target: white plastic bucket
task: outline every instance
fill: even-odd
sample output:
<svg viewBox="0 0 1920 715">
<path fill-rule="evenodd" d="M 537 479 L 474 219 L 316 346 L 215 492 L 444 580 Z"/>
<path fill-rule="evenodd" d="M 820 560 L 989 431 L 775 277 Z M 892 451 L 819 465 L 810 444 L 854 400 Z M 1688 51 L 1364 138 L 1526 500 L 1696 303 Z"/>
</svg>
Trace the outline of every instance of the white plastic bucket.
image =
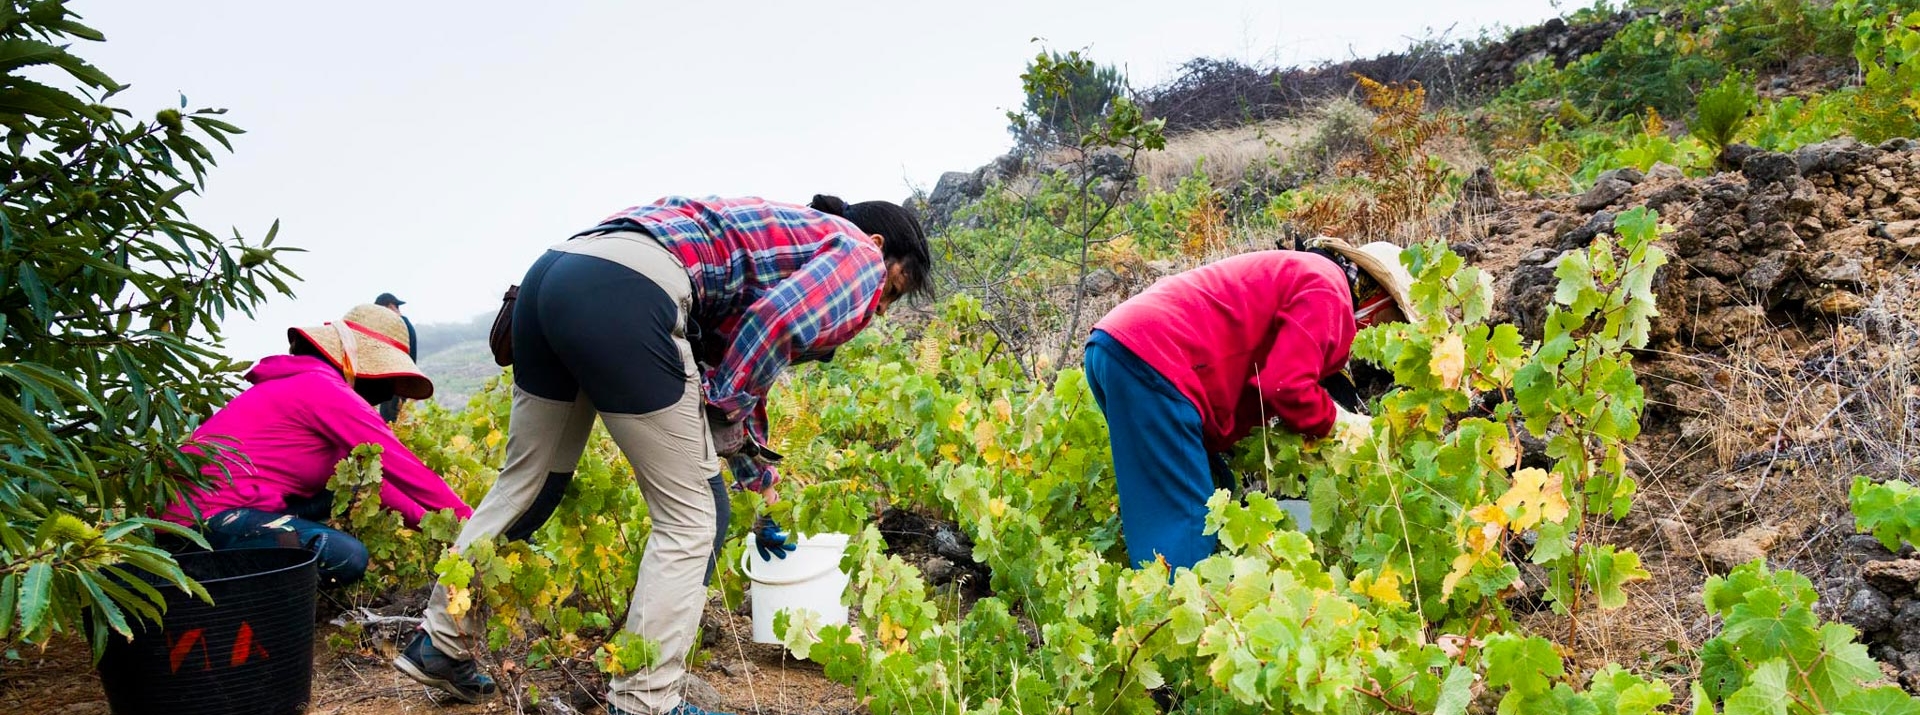
<svg viewBox="0 0 1920 715">
<path fill-rule="evenodd" d="M 775 615 L 783 610 L 809 609 L 819 615 L 821 625 L 845 624 L 849 610 L 840 600 L 851 579 L 838 567 L 849 543 L 849 535 L 833 533 L 801 536 L 796 543 L 797 548 L 782 559 L 763 560 L 759 558 L 755 535 L 750 533 L 742 558 L 741 571 L 751 582 L 752 636 L 755 643 L 772 644 L 781 643 L 774 630 Z"/>
</svg>

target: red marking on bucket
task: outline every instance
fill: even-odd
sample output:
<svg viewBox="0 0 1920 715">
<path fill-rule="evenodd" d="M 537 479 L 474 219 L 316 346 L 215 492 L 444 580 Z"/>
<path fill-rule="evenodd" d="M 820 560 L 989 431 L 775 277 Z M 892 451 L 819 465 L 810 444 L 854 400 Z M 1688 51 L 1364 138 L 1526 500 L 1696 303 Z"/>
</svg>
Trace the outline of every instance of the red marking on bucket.
<svg viewBox="0 0 1920 715">
<path fill-rule="evenodd" d="M 168 643 L 170 672 L 176 675 L 196 648 L 201 652 L 203 660 L 202 671 L 212 671 L 213 667 L 210 655 L 210 640 L 205 633 L 205 629 L 194 629 L 186 632 L 176 640 L 171 632 L 165 634 Z M 256 642 L 250 623 L 242 622 L 238 629 L 228 660 L 228 667 L 239 667 L 254 659 L 269 659 L 269 651 L 261 644 Z"/>
<path fill-rule="evenodd" d="M 253 639 L 253 633 L 249 623 L 243 622 L 239 628 L 229 663 L 230 667 L 237 667 L 246 663 L 256 652 L 261 659 L 269 658 L 268 653 L 264 647 L 255 643 Z"/>
<path fill-rule="evenodd" d="M 171 633 L 165 633 L 169 647 L 170 672 L 177 673 L 186 657 L 191 651 L 194 645 L 202 641 L 203 629 L 193 629 L 182 635 L 179 640 L 175 641 Z M 203 655 L 206 649 L 202 646 Z"/>
</svg>

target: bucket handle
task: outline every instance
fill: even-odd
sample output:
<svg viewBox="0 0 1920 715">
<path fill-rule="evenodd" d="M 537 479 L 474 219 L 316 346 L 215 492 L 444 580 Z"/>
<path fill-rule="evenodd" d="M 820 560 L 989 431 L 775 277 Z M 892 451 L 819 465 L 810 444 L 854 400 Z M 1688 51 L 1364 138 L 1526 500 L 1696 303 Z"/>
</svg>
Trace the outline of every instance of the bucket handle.
<svg viewBox="0 0 1920 715">
<path fill-rule="evenodd" d="M 838 561 L 830 562 L 817 571 L 801 576 L 778 579 L 764 579 L 756 575 L 752 570 L 750 565 L 753 554 L 753 549 L 745 549 L 742 553 L 740 566 L 742 574 L 754 583 L 773 586 L 784 585 L 791 585 L 812 580 L 839 568 Z"/>
</svg>

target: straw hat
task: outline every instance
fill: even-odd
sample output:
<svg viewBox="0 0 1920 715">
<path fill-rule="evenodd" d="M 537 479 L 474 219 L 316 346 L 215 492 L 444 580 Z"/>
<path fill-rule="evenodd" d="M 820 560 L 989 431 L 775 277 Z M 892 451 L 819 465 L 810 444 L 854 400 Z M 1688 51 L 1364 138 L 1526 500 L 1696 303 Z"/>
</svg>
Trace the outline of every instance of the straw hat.
<svg viewBox="0 0 1920 715">
<path fill-rule="evenodd" d="M 1385 242 L 1372 242 L 1356 248 L 1340 238 L 1320 236 L 1309 240 L 1305 243 L 1308 248 L 1321 248 L 1340 255 L 1353 263 L 1384 288 L 1393 302 L 1410 322 L 1419 322 L 1419 316 L 1416 308 L 1410 298 L 1410 290 L 1414 279 L 1400 261 L 1401 247 Z M 1369 306 L 1362 306 L 1360 312 L 1371 312 Z"/>
<path fill-rule="evenodd" d="M 356 378 L 378 379 L 392 378 L 394 382 L 394 394 L 404 398 L 420 400 L 431 398 L 434 386 L 408 355 L 408 332 L 400 315 L 390 309 L 371 304 L 361 304 L 351 309 L 339 320 L 314 327 L 290 328 L 287 333 L 290 341 L 297 336 L 312 344 L 327 356 L 328 360 L 341 369 L 350 386 Z"/>
</svg>

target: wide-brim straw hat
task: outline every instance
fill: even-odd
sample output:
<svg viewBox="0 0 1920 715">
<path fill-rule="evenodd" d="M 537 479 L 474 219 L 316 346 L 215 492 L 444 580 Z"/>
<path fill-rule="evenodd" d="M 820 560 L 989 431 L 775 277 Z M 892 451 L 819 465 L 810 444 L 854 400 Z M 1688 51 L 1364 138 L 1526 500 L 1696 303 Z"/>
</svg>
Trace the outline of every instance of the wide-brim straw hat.
<svg viewBox="0 0 1920 715">
<path fill-rule="evenodd" d="M 319 349 L 346 377 L 350 385 L 357 379 L 392 379 L 394 386 L 394 394 L 404 398 L 422 400 L 430 398 L 434 391 L 433 385 L 409 356 L 408 332 L 400 315 L 390 309 L 372 304 L 361 304 L 348 311 L 341 319 L 318 326 L 289 328 L 288 339 L 302 338 Z"/>
<path fill-rule="evenodd" d="M 1324 249 L 1335 253 L 1349 260 L 1383 287 L 1408 321 L 1419 322 L 1420 318 L 1418 312 L 1410 298 L 1410 291 L 1413 281 L 1411 274 L 1401 263 L 1402 248 L 1389 242 L 1371 242 L 1356 248 L 1341 238 L 1320 236 L 1307 241 L 1307 247 Z"/>
</svg>

